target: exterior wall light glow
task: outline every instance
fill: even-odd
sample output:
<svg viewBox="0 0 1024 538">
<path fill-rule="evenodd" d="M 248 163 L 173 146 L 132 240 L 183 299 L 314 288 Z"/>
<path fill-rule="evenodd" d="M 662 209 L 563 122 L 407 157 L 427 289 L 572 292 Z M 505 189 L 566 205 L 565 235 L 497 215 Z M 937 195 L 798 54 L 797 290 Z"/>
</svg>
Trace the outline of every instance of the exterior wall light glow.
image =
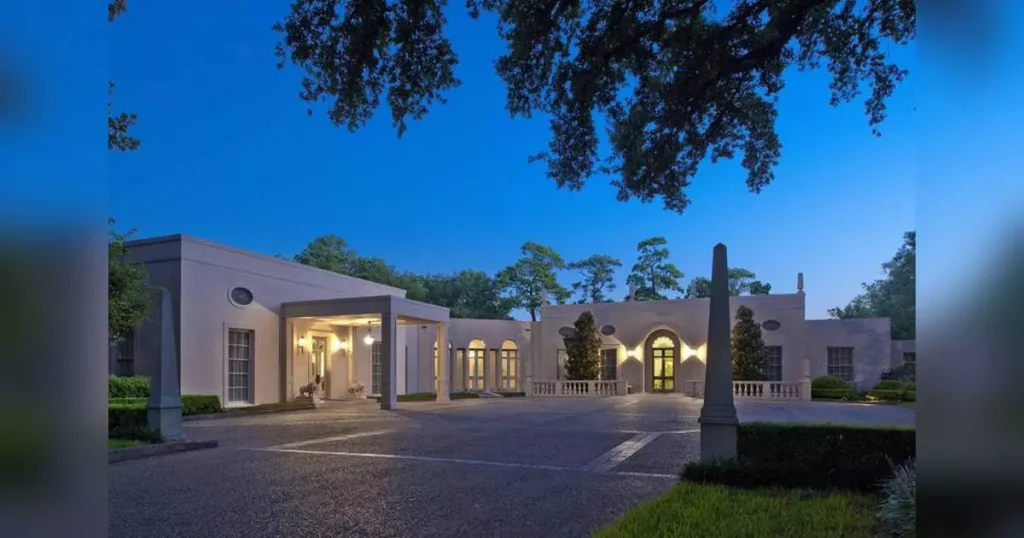
<svg viewBox="0 0 1024 538">
<path fill-rule="evenodd" d="M 367 332 L 367 333 L 363 340 L 366 345 L 369 346 L 373 344 L 374 343 L 374 339 L 371 333 L 370 323 L 369 325 L 368 323 Z"/>
</svg>

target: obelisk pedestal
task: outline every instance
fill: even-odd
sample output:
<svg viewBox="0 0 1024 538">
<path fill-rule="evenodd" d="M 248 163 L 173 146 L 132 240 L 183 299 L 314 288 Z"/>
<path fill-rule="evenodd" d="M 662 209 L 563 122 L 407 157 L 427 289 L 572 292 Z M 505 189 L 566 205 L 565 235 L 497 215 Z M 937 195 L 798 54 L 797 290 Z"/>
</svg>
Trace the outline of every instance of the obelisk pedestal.
<svg viewBox="0 0 1024 538">
<path fill-rule="evenodd" d="M 182 424 L 179 363 L 179 358 L 176 345 L 172 297 L 170 291 L 165 288 L 156 288 L 153 294 L 155 308 L 151 311 L 151 320 L 158 335 L 159 342 L 154 346 L 157 351 L 155 366 L 152 371 L 150 382 L 150 393 L 147 404 L 147 417 L 149 429 L 159 434 L 164 442 L 173 442 L 185 440 L 182 430 Z"/>
</svg>

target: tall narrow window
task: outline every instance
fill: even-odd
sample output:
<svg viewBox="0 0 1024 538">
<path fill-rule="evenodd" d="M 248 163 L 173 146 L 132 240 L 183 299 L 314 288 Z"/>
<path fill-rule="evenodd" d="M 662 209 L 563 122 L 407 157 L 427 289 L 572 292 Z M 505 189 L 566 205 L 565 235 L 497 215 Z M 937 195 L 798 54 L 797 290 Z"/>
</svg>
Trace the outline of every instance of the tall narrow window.
<svg viewBox="0 0 1024 538">
<path fill-rule="evenodd" d="M 912 367 L 916 365 L 916 352 L 904 352 L 902 355 L 903 363 Z"/>
<path fill-rule="evenodd" d="M 618 349 L 603 349 L 601 352 L 601 369 L 599 375 L 601 380 L 617 380 L 617 365 Z"/>
<path fill-rule="evenodd" d="M 377 341 L 371 345 L 371 395 L 381 395 L 382 391 L 381 383 L 382 381 L 382 355 L 381 342 Z"/>
<path fill-rule="evenodd" d="M 767 356 L 765 375 L 765 379 L 768 381 L 782 381 L 782 346 L 766 346 Z"/>
<path fill-rule="evenodd" d="M 228 329 L 228 403 L 254 403 L 253 392 L 254 331 L 242 329 Z"/>
<path fill-rule="evenodd" d="M 502 389 L 506 389 L 513 390 L 517 388 L 518 349 L 503 349 L 501 352 L 501 385 Z"/>
<path fill-rule="evenodd" d="M 827 347 L 827 375 L 839 377 L 848 382 L 854 382 L 854 367 L 853 363 L 854 347 Z"/>
<path fill-rule="evenodd" d="M 116 366 L 115 375 L 129 377 L 134 376 L 135 348 L 135 335 L 134 330 L 125 335 L 124 339 L 117 344 L 116 349 Z"/>
</svg>

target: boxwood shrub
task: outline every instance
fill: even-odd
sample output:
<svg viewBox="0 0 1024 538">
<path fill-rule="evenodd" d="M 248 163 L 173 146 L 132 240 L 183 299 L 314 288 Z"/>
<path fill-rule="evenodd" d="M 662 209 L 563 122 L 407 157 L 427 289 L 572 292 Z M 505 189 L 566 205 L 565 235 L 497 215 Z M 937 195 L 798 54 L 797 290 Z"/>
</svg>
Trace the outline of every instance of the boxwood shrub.
<svg viewBox="0 0 1024 538">
<path fill-rule="evenodd" d="M 736 460 L 702 461 L 687 464 L 681 472 L 681 478 L 688 481 L 714 483 L 743 487 L 786 487 L 875 491 L 892 473 L 892 466 L 901 464 L 916 456 L 916 432 L 913 428 L 854 426 L 826 424 L 751 423 L 739 425 Z"/>
<path fill-rule="evenodd" d="M 854 401 L 863 399 L 862 395 L 856 390 L 856 388 L 839 377 L 826 375 L 813 379 L 811 390 L 813 399 L 849 400 Z"/>
<path fill-rule="evenodd" d="M 108 438 L 135 439 L 151 441 L 159 441 L 159 436 L 148 429 L 147 412 L 145 401 L 142 401 L 108 404 Z"/>
<path fill-rule="evenodd" d="M 131 398 L 146 398 L 149 396 L 150 382 L 149 378 L 143 377 L 121 377 L 112 375 L 108 377 L 108 399 Z"/>
<path fill-rule="evenodd" d="M 223 411 L 219 397 L 215 395 L 182 395 L 182 415 L 187 416 L 218 413 Z"/>
</svg>

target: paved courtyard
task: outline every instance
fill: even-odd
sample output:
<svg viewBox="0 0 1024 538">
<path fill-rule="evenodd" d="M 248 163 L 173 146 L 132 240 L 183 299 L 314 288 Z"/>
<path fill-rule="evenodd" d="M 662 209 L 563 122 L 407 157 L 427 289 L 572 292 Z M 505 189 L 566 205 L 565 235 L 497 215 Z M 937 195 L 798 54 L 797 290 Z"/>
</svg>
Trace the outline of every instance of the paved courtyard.
<svg viewBox="0 0 1024 538">
<path fill-rule="evenodd" d="M 450 404 L 402 403 L 399 411 L 380 411 L 374 402 L 333 403 L 320 410 L 186 423 L 186 434 L 196 440 L 220 440 L 219 448 L 110 465 L 110 537 L 286 536 L 409 537 L 485 536 L 490 537 L 583 537 L 636 504 L 670 489 L 681 466 L 699 454 L 698 416 L 702 401 L 674 395 L 639 395 L 593 400 L 507 398 L 458 401 Z M 770 420 L 875 424 L 915 424 L 915 410 L 898 406 L 809 402 L 736 402 L 741 421 Z"/>
</svg>

